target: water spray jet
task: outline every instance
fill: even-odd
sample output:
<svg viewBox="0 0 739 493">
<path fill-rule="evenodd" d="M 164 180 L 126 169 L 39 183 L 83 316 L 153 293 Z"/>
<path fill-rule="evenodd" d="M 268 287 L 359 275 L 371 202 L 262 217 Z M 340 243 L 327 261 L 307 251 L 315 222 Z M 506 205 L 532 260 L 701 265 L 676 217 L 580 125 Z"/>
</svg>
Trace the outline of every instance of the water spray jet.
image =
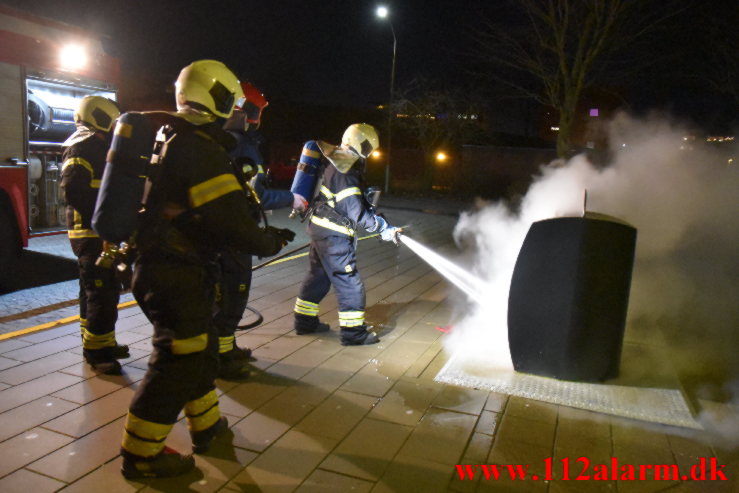
<svg viewBox="0 0 739 493">
<path fill-rule="evenodd" d="M 397 232 L 396 237 L 397 241 L 405 245 L 443 276 L 461 290 L 472 300 L 477 303 L 483 303 L 484 299 L 482 295 L 486 291 L 487 283 L 461 267 L 401 232 Z"/>
</svg>

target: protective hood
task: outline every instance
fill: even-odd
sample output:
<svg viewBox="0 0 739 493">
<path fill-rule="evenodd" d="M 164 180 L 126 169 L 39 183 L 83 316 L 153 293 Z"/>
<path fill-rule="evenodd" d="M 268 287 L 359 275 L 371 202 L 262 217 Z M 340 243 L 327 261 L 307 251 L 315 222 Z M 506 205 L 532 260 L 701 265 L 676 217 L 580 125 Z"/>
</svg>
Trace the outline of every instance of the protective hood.
<svg viewBox="0 0 739 493">
<path fill-rule="evenodd" d="M 346 148 L 339 146 L 335 146 L 322 141 L 318 141 L 317 144 L 322 153 L 337 170 L 342 174 L 346 174 L 360 158 L 356 153 Z"/>
<path fill-rule="evenodd" d="M 240 132 L 244 132 L 248 129 L 250 125 L 247 119 L 247 115 L 245 111 L 239 109 L 235 109 L 230 117 L 226 121 L 223 127 L 224 130 L 229 131 Z"/>
<path fill-rule="evenodd" d="M 64 147 L 69 147 L 80 142 L 89 138 L 95 134 L 97 130 L 81 125 L 76 128 L 78 129 L 61 145 Z"/>
</svg>

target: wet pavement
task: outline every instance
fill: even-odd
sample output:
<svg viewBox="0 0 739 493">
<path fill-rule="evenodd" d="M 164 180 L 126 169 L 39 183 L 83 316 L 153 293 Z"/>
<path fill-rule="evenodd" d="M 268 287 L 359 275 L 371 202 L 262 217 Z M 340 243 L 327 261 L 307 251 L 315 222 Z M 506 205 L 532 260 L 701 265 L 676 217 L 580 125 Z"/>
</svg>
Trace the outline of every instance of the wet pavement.
<svg viewBox="0 0 739 493">
<path fill-rule="evenodd" d="M 121 309 L 116 337 L 132 348 L 122 376 L 96 376 L 82 361 L 77 320 L 0 340 L 0 492 L 52 492 L 214 491 L 387 492 L 486 491 L 739 492 L 739 449 L 725 438 L 739 419 L 737 409 L 712 403 L 702 403 L 724 417 L 725 433 L 717 429 L 693 430 L 647 423 L 488 391 L 439 383 L 433 380 L 450 356 L 443 349 L 444 328 L 454 321 L 456 292 L 440 275 L 410 251 L 370 238 L 358 242 L 359 269 L 367 286 L 367 320 L 380 329 L 381 344 L 364 347 L 342 347 L 338 341 L 336 300 L 332 292 L 321 305 L 321 319 L 332 324 L 332 332 L 318 336 L 297 336 L 292 329 L 292 306 L 308 263 L 303 256 L 256 271 L 250 304 L 264 315 L 264 324 L 238 335 L 238 344 L 253 348 L 256 359 L 252 376 L 243 382 L 217 381 L 221 412 L 229 418 L 230 429 L 206 455 L 196 456 L 197 471 L 180 478 L 130 482 L 121 477 L 118 450 L 127 406 L 146 369 L 152 328 L 136 304 Z M 410 235 L 437 250 L 454 249 L 451 234 L 458 205 L 407 201 L 386 212 L 393 224 L 411 224 Z M 18 316 L 6 330 L 27 329 L 47 319 L 52 322 L 75 314 L 76 306 L 25 317 L 28 307 L 75 299 L 77 286 L 61 283 L 0 298 L 5 316 Z M 707 480 L 639 480 L 639 468 L 633 480 L 609 473 L 596 477 L 597 465 L 612 467 L 614 458 L 620 466 L 675 464 L 683 475 L 704 458 L 708 465 Z M 484 478 L 482 464 L 529 464 L 526 479 Z M 166 444 L 186 453 L 191 445 L 184 420 L 179 421 Z M 714 457 L 728 481 L 710 480 L 710 463 Z M 461 479 L 456 465 L 470 465 L 475 479 Z M 415 212 L 433 205 L 436 214 Z M 586 472 L 587 480 L 575 479 Z"/>
</svg>

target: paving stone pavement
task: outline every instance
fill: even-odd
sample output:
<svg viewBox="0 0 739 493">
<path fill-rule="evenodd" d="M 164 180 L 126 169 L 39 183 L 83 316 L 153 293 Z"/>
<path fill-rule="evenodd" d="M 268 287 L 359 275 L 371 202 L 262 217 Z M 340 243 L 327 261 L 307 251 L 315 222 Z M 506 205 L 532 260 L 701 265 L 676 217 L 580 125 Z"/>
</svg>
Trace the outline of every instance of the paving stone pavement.
<svg viewBox="0 0 739 493">
<path fill-rule="evenodd" d="M 333 331 L 317 336 L 297 336 L 292 329 L 292 307 L 308 261 L 303 257 L 255 271 L 250 304 L 264 315 L 264 324 L 238 335 L 239 345 L 253 348 L 256 359 L 252 376 L 243 382 L 217 381 L 221 412 L 229 418 L 230 429 L 206 455 L 196 456 L 197 471 L 182 477 L 141 482 L 125 480 L 120 474 L 119 444 L 128 404 L 145 371 L 150 348 L 151 326 L 137 306 L 120 309 L 117 338 L 132 348 L 121 376 L 95 376 L 82 361 L 77 322 L 0 341 L 0 492 L 132 492 L 137 491 L 388 492 L 483 491 L 738 492 L 739 454 L 714 433 L 653 425 L 491 392 L 436 383 L 434 378 L 448 357 L 441 345 L 444 334 L 435 328 L 454 322 L 453 287 L 408 249 L 368 239 L 359 242 L 359 269 L 366 283 L 369 322 L 380 328 L 382 341 L 371 347 L 343 347 L 338 343 L 336 298 L 331 293 L 321 305 L 321 319 L 331 323 Z M 678 464 L 683 473 L 702 457 L 716 457 L 730 481 L 614 481 L 608 474 L 602 479 L 576 480 L 587 459 L 591 476 L 595 464 L 610 464 L 614 456 L 622 464 Z M 397 209 L 391 213 L 394 223 L 412 224 L 412 236 L 436 249 L 452 249 L 451 232 L 456 218 Z M 529 464 L 527 479 L 486 479 L 480 464 Z M 185 421 L 180 420 L 167 440 L 168 445 L 183 452 L 191 449 Z M 469 464 L 475 479 L 460 479 L 457 464 Z M 563 460 L 570 460 L 569 481 L 563 472 Z M 62 319 L 69 312 L 55 311 L 48 317 Z M 39 320 L 27 319 L 20 325 L 31 326 Z M 548 479 L 547 458 L 554 467 Z"/>
</svg>

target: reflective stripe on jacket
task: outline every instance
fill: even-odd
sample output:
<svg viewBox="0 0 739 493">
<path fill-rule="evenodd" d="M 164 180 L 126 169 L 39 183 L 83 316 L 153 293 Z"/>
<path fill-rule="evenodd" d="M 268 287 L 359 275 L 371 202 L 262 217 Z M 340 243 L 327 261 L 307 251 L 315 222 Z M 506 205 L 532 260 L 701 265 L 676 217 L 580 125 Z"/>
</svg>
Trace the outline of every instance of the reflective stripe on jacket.
<svg viewBox="0 0 739 493">
<path fill-rule="evenodd" d="M 361 189 L 361 175 L 354 167 L 348 173 L 341 173 L 332 165 L 328 164 L 325 168 L 322 185 L 320 190 L 319 203 L 324 203 L 325 207 L 317 207 L 312 217 L 308 230 L 311 237 L 324 237 L 337 234 L 352 236 L 356 235 L 356 228 L 361 227 L 369 231 L 376 229 L 377 224 L 374 216 L 368 208 Z"/>
</svg>

